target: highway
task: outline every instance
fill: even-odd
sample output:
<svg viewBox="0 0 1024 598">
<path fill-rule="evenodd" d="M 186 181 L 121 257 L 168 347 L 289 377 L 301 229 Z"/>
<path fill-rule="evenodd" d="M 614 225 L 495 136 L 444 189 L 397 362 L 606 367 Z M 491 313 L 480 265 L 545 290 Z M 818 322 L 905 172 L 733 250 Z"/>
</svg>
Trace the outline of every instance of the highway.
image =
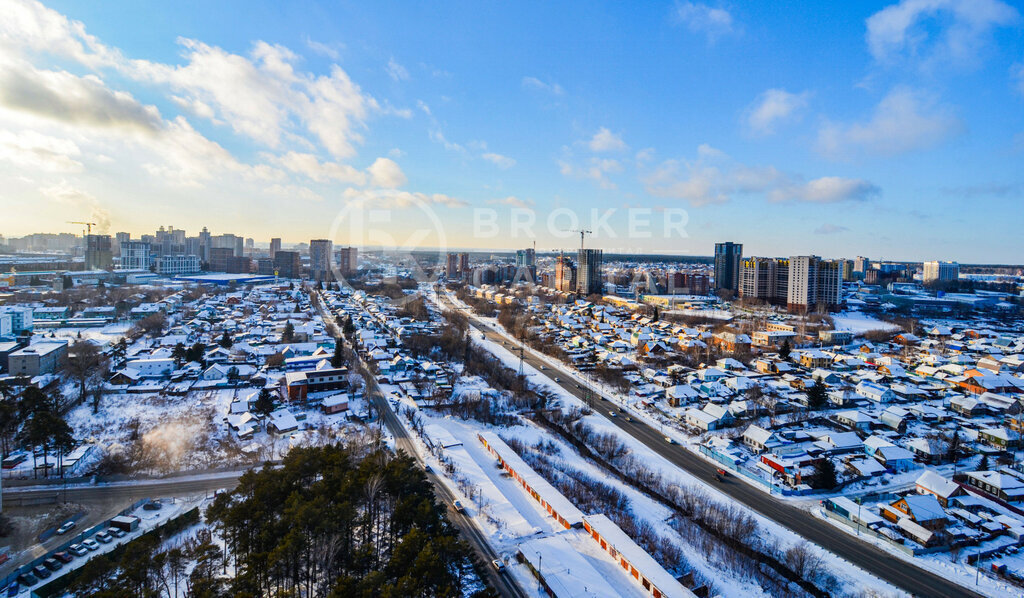
<svg viewBox="0 0 1024 598">
<path fill-rule="evenodd" d="M 367 391 L 367 395 L 373 402 L 384 423 L 395 439 L 396 448 L 403 450 L 419 462 L 432 484 L 439 499 L 447 506 L 449 519 L 481 560 L 481 564 L 492 588 L 494 588 L 505 598 L 528 598 L 509 574 L 499 572 L 491 565 L 492 561 L 499 558 L 471 517 L 455 510 L 452 506 L 456 498 L 435 473 L 428 470 L 416 450 L 409 435 L 373 377 L 369 376 L 371 384 Z M 336 320 L 323 304 L 318 294 L 316 303 L 322 317 L 333 329 L 337 330 Z"/>
<path fill-rule="evenodd" d="M 639 418 L 609 417 L 609 411 L 617 408 L 615 404 L 601 397 L 601 393 L 581 382 L 578 388 L 576 378 L 562 368 L 554 368 L 549 361 L 540 359 L 529 347 L 525 347 L 524 360 L 560 387 L 587 403 L 593 410 L 673 464 L 683 469 L 702 482 L 714 487 L 739 502 L 868 572 L 915 596 L 944 597 L 981 596 L 968 589 L 938 575 L 909 563 L 883 550 L 833 527 L 830 523 L 820 520 L 810 513 L 779 500 L 762 491 L 734 478 L 725 478 L 724 482 L 716 481 L 716 466 L 678 445 L 666 442 L 665 435 L 643 422 Z M 500 344 L 509 339 L 467 310 L 462 310 L 469 317 L 472 325 L 490 340 Z M 560 382 L 553 381 L 556 376 L 560 378 Z"/>
</svg>

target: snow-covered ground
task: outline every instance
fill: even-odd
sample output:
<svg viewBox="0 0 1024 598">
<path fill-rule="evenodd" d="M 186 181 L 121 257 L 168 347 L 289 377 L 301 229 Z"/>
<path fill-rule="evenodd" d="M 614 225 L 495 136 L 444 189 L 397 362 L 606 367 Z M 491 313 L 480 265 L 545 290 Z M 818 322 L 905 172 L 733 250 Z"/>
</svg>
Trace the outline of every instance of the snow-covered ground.
<svg viewBox="0 0 1024 598">
<path fill-rule="evenodd" d="M 859 334 L 875 330 L 890 331 L 898 330 L 900 326 L 880 320 L 858 311 L 846 311 L 831 315 L 836 330 L 849 331 Z"/>
</svg>

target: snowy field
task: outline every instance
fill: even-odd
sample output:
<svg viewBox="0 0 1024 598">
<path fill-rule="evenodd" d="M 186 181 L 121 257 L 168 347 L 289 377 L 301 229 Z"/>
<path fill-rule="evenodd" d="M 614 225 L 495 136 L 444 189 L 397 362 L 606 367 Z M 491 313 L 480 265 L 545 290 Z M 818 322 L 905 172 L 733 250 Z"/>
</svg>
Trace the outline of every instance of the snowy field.
<svg viewBox="0 0 1024 598">
<path fill-rule="evenodd" d="M 885 331 L 892 331 L 899 330 L 899 326 L 885 321 L 879 320 L 861 312 L 855 311 L 848 311 L 834 314 L 830 316 L 834 322 L 836 330 L 849 331 L 859 335 L 870 331 L 880 330 Z"/>
</svg>

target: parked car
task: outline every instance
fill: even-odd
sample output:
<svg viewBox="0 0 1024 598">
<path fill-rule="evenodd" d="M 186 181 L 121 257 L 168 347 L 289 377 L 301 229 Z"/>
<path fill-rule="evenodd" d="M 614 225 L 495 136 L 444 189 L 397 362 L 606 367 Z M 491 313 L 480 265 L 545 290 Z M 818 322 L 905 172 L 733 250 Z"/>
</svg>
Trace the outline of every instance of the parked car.
<svg viewBox="0 0 1024 598">
<path fill-rule="evenodd" d="M 74 556 L 64 551 L 54 553 L 53 557 L 65 564 L 69 563 L 74 560 Z"/>
<path fill-rule="evenodd" d="M 105 531 L 101 531 L 95 535 L 95 539 L 102 543 L 110 543 L 113 539 L 111 535 Z"/>
<path fill-rule="evenodd" d="M 6 595 L 8 598 L 12 598 L 16 597 L 19 591 L 19 583 L 16 581 L 10 584 L 6 589 Z"/>
<path fill-rule="evenodd" d="M 161 503 L 157 501 L 152 501 L 144 504 L 142 509 L 152 511 L 159 510 L 163 507 Z"/>
<path fill-rule="evenodd" d="M 69 545 L 68 551 L 76 556 L 84 556 L 88 552 L 86 548 L 80 544 L 76 544 Z"/>
<path fill-rule="evenodd" d="M 20 585 L 27 587 L 31 586 L 37 583 L 38 579 L 30 573 L 25 573 L 18 576 L 17 580 Z"/>
<path fill-rule="evenodd" d="M 68 520 L 57 529 L 56 534 L 63 535 L 67 533 L 76 527 L 76 522 L 72 520 Z"/>
<path fill-rule="evenodd" d="M 63 567 L 63 563 L 54 557 L 51 557 L 44 560 L 43 565 L 51 571 L 57 571 Z"/>
<path fill-rule="evenodd" d="M 125 536 L 126 532 L 119 528 L 111 527 L 106 530 L 106 532 L 117 538 L 121 538 Z"/>
<path fill-rule="evenodd" d="M 88 538 L 83 541 L 82 544 L 87 550 L 93 551 L 98 550 L 100 546 L 94 539 Z"/>
<path fill-rule="evenodd" d="M 33 566 L 32 571 L 35 576 L 40 579 L 45 579 L 51 576 L 52 572 L 43 565 L 38 565 L 34 567 Z"/>
</svg>

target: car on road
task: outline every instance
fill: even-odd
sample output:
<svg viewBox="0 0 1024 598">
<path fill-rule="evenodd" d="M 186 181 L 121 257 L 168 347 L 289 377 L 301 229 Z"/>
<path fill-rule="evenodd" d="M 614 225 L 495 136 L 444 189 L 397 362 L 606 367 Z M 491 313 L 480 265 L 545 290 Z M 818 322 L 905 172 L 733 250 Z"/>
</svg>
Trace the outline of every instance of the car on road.
<svg viewBox="0 0 1024 598">
<path fill-rule="evenodd" d="M 51 571 L 57 571 L 63 567 L 63 563 L 53 557 L 51 557 L 44 560 L 43 565 Z"/>
<path fill-rule="evenodd" d="M 74 560 L 74 556 L 64 551 L 54 553 L 53 557 L 65 564 L 69 563 Z"/>
<path fill-rule="evenodd" d="M 542 363 L 539 367 L 540 370 L 545 370 L 548 368 L 544 365 Z"/>
<path fill-rule="evenodd" d="M 37 584 L 38 580 L 33 574 L 29 573 L 25 573 L 18 576 L 17 580 L 20 585 L 28 587 Z"/>
<path fill-rule="evenodd" d="M 561 381 L 559 377 L 554 377 L 553 379 L 556 383 L 560 383 Z"/>
<path fill-rule="evenodd" d="M 121 538 L 125 536 L 126 532 L 119 528 L 113 527 L 109 527 L 106 531 L 113 536 L 117 538 Z M 214 494 L 217 495 L 217 493 Z"/>
<path fill-rule="evenodd" d="M 580 384 L 578 383 L 574 386 L 576 386 L 576 388 L 582 388 Z"/>
<path fill-rule="evenodd" d="M 95 535 L 95 539 L 102 543 L 110 543 L 113 539 L 111 535 L 105 531 L 101 531 Z"/>
<path fill-rule="evenodd" d="M 495 559 L 491 561 L 491 562 L 496 571 L 500 573 L 504 572 L 505 568 L 505 564 L 499 559 Z"/>
<path fill-rule="evenodd" d="M 608 414 L 612 417 L 617 417 L 618 414 L 613 410 L 610 410 Z"/>
<path fill-rule="evenodd" d="M 633 421 L 632 417 L 627 415 L 626 418 L 625 416 L 626 421 L 632 422 Z"/>
<path fill-rule="evenodd" d="M 675 440 L 668 436 L 667 436 L 666 435 L 665 440 L 668 444 L 675 444 Z"/>
<path fill-rule="evenodd" d="M 465 508 L 461 502 L 462 501 L 456 500 L 453 503 L 453 507 L 456 511 L 460 513 L 464 513 L 465 512 Z"/>
<path fill-rule="evenodd" d="M 52 574 L 52 572 L 44 566 L 40 564 L 32 568 L 32 572 L 36 577 L 40 579 L 44 579 L 49 578 Z"/>
<path fill-rule="evenodd" d="M 83 540 L 82 545 L 90 551 L 94 551 L 99 549 L 100 547 L 96 540 L 91 538 Z"/>
<path fill-rule="evenodd" d="M 67 533 L 76 527 L 76 522 L 72 520 L 68 520 L 59 527 L 56 531 L 56 535 L 63 535 Z"/>
<path fill-rule="evenodd" d="M 80 557 L 85 555 L 89 551 L 85 547 L 80 544 L 72 544 L 68 547 L 68 551 L 73 554 Z"/>
</svg>

